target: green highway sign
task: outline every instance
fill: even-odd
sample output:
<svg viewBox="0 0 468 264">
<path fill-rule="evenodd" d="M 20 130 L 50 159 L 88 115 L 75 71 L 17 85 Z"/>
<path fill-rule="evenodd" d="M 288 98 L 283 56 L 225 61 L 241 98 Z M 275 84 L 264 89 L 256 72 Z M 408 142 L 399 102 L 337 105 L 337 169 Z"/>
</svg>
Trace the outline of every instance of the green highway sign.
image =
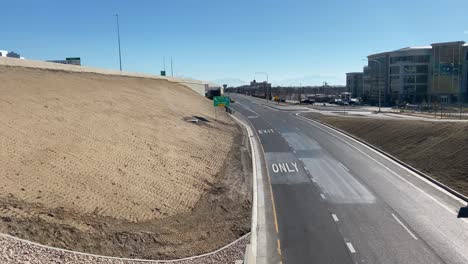
<svg viewBox="0 0 468 264">
<path fill-rule="evenodd" d="M 230 98 L 226 96 L 215 96 L 213 99 L 213 103 L 215 107 L 220 107 L 229 106 L 230 104 Z"/>
</svg>

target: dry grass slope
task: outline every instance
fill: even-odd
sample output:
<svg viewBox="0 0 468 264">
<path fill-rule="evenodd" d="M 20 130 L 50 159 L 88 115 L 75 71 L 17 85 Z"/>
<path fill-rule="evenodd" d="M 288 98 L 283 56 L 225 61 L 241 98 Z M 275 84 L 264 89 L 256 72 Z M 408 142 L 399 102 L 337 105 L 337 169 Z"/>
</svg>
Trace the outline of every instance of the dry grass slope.
<svg viewBox="0 0 468 264">
<path fill-rule="evenodd" d="M 213 114 L 213 109 L 208 101 L 187 88 L 180 85 L 161 80 L 100 75 L 88 73 L 69 73 L 65 72 L 2 66 L 0 72 L 0 196 L 11 196 L 28 203 L 37 203 L 50 209 L 59 208 L 87 215 L 96 215 L 131 221 L 159 219 L 190 211 L 208 187 L 214 182 L 232 145 L 236 127 L 226 116 L 220 116 L 222 122 L 212 122 L 205 125 L 194 125 L 184 121 L 184 117 L 196 115 L 208 117 Z"/>
</svg>

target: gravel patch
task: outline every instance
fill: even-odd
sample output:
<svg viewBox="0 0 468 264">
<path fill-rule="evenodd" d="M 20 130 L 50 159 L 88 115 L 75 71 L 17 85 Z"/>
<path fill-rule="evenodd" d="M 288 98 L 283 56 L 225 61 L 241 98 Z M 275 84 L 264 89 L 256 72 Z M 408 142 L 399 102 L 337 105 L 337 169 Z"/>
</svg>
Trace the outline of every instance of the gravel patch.
<svg viewBox="0 0 468 264">
<path fill-rule="evenodd" d="M 246 246 L 250 240 L 250 235 L 245 236 L 224 248 L 212 254 L 191 259 L 168 261 L 137 261 L 95 256 L 53 248 L 43 246 L 33 243 L 2 235 L 0 235 L 0 263 L 11 264 L 15 263 L 44 264 L 60 263 L 75 264 L 88 263 L 131 264 L 154 263 L 199 264 L 232 263 L 236 260 L 243 259 Z"/>
</svg>

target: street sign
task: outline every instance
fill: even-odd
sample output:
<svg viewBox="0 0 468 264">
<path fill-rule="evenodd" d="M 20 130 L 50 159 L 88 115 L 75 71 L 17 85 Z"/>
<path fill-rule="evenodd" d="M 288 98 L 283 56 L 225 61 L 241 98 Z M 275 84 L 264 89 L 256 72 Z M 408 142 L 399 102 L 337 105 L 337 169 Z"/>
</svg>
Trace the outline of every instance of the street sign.
<svg viewBox="0 0 468 264">
<path fill-rule="evenodd" d="M 214 108 L 215 107 L 220 107 L 229 106 L 230 104 L 230 98 L 226 96 L 215 96 L 213 99 Z"/>
</svg>

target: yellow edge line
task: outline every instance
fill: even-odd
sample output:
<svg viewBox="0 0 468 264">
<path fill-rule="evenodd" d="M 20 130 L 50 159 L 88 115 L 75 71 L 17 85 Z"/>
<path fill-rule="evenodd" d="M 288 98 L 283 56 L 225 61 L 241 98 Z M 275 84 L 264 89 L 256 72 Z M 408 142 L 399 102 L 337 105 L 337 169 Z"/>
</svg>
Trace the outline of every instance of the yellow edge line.
<svg viewBox="0 0 468 264">
<path fill-rule="evenodd" d="M 272 204 L 273 216 L 275 228 L 276 233 L 279 234 L 279 230 L 277 216 L 276 206 L 272 189 L 271 178 L 267 167 L 266 169 L 267 175 L 270 193 L 270 197 Z M 281 258 L 281 246 L 279 238 L 277 238 L 277 249 L 278 253 L 280 256 Z M 257 138 L 259 139 L 260 147 L 262 148 L 262 152 L 265 153 L 264 149 L 259 136 L 257 132 L 257 130 L 255 130 L 256 135 L 257 133 Z M 263 156 L 265 165 L 267 164 L 266 159 L 265 161 L 265 156 Z M 280 264 L 282 264 L 282 260 L 280 260 Z"/>
<path fill-rule="evenodd" d="M 281 257 L 281 248 L 280 241 L 281 240 L 277 239 L 277 247 L 278 253 Z"/>
<path fill-rule="evenodd" d="M 275 228 L 276 233 L 278 234 L 279 232 L 276 207 L 274 199 L 272 187 L 270 174 L 269 173 L 268 168 L 266 168 L 267 175 L 269 186 L 270 193 L 270 197 L 272 204 L 273 215 Z M 277 250 L 279 255 L 281 256 L 281 247 L 279 237 L 277 240 Z M 263 146 L 261 143 L 261 141 L 256 129 L 254 129 L 255 133 L 256 134 L 260 144 L 259 144 L 262 149 L 262 152 L 265 153 Z M 263 159 L 266 166 L 267 163 L 265 159 L 265 157 L 263 154 Z M 282 264 L 282 260 L 280 260 L 280 264 Z M 253 124 L 250 122 L 252 126 L 253 128 Z"/>
<path fill-rule="evenodd" d="M 271 179 L 268 169 L 267 167 L 266 172 L 267 172 L 268 184 L 269 182 L 270 197 L 272 204 L 273 216 L 274 220 L 275 230 L 278 235 L 279 232 L 277 217 L 277 214 L 275 202 L 272 188 Z M 262 149 L 263 153 L 265 153 L 263 146 L 260 140 L 260 145 Z M 264 156 L 264 160 L 266 166 L 267 163 Z M 260 138 L 257 133 L 257 138 L 261 139 Z"/>
</svg>

